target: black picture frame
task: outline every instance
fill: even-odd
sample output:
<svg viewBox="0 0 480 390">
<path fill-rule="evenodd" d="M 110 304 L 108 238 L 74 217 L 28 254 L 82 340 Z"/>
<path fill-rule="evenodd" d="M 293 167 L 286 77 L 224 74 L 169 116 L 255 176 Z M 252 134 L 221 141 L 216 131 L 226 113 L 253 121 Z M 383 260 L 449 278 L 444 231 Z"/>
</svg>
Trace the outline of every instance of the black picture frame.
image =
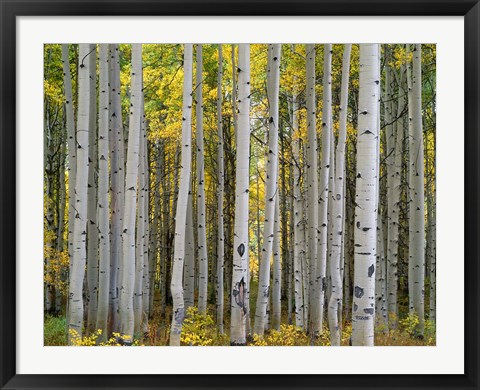
<svg viewBox="0 0 480 390">
<path fill-rule="evenodd" d="M 0 112 L 0 204 L 1 210 L 0 257 L 0 315 L 0 389 L 74 388 L 87 389 L 136 388 L 140 389 L 197 388 L 371 388 L 419 389 L 423 388 L 478 389 L 479 315 L 478 229 L 479 121 L 479 106 L 480 6 L 478 0 L 358 0 L 234 0 L 230 1 L 212 0 L 142 0 L 138 1 L 116 0 L 85 1 L 49 0 L 0 0 L 1 28 L 0 74 L 1 79 Z M 21 206 L 16 201 L 16 16 L 42 16 L 165 15 L 309 15 L 374 16 L 447 15 L 463 16 L 465 21 L 465 258 L 465 375 L 52 375 L 21 375 L 16 372 L 16 209 Z M 450 129 L 452 135 L 462 129 Z M 450 259 L 452 263 L 462 259 Z M 455 315 L 453 307 L 451 315 Z"/>
</svg>

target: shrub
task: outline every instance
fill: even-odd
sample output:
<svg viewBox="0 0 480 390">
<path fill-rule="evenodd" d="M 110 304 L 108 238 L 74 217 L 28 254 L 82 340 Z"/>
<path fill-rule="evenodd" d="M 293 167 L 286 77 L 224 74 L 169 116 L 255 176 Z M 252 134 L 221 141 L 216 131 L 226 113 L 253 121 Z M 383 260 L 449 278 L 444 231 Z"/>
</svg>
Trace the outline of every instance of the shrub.
<svg viewBox="0 0 480 390">
<path fill-rule="evenodd" d="M 69 332 L 71 336 L 71 341 L 72 345 L 77 346 L 123 346 L 126 342 L 130 340 L 130 336 L 122 335 L 119 333 L 113 332 L 111 337 L 107 340 L 102 342 L 98 341 L 102 334 L 102 330 L 100 328 L 90 335 L 81 337 L 76 330 L 70 328 Z M 134 340 L 131 346 L 138 346 L 140 345 L 138 340 Z"/>
<path fill-rule="evenodd" d="M 204 315 L 199 313 L 197 307 L 189 307 L 186 312 L 186 316 L 183 323 L 182 331 L 180 340 L 183 345 L 196 346 L 206 346 L 213 345 L 216 334 L 215 322 L 211 316 L 207 314 Z"/>
<path fill-rule="evenodd" d="M 289 346 L 308 345 L 308 337 L 302 329 L 292 325 L 280 324 L 280 331 L 272 330 L 264 336 L 253 335 L 253 340 L 250 345 L 255 346 Z"/>
</svg>

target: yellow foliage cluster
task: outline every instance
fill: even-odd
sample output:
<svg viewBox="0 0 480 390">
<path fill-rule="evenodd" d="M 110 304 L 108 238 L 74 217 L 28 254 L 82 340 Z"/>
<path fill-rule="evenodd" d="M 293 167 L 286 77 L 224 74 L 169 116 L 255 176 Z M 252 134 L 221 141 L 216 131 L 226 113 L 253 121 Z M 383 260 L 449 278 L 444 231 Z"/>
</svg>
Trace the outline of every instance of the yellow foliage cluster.
<svg viewBox="0 0 480 390">
<path fill-rule="evenodd" d="M 253 335 L 253 342 L 249 345 L 256 346 L 289 346 L 308 345 L 308 337 L 304 331 L 294 325 L 280 324 L 280 331 L 272 330 L 264 336 Z"/>
<path fill-rule="evenodd" d="M 120 333 L 113 332 L 111 337 L 105 341 L 100 341 L 102 334 L 103 333 L 101 329 L 97 329 L 95 332 L 88 336 L 81 337 L 77 331 L 73 329 L 69 329 L 69 333 L 71 337 L 71 341 L 72 345 L 77 346 L 121 346 L 130 341 L 130 336 L 125 335 L 121 335 Z M 134 340 L 132 346 L 142 346 L 138 340 Z"/>
<path fill-rule="evenodd" d="M 196 307 L 189 307 L 183 325 L 181 337 L 181 342 L 183 345 L 196 346 L 207 346 L 212 345 L 215 337 L 216 336 L 215 323 L 212 317 L 208 314 L 204 315 L 200 314 Z"/>
<path fill-rule="evenodd" d="M 399 346 L 412 346 L 416 345 L 421 346 L 434 346 L 436 342 L 436 326 L 434 321 L 430 320 L 425 320 L 424 327 L 424 336 L 419 336 L 418 332 L 419 318 L 415 313 L 411 313 L 399 320 L 393 313 L 389 315 L 388 327 L 384 324 L 378 324 L 375 329 L 375 345 L 382 346 L 390 346 L 394 345 Z"/>
<path fill-rule="evenodd" d="M 69 260 L 68 251 L 63 251 L 59 252 L 52 247 L 44 245 L 44 257 L 49 259 L 45 266 L 44 273 L 44 279 L 45 283 L 53 285 L 56 291 L 60 291 L 65 297 L 68 291 L 68 280 L 62 276 L 67 275 L 69 264 Z"/>
</svg>

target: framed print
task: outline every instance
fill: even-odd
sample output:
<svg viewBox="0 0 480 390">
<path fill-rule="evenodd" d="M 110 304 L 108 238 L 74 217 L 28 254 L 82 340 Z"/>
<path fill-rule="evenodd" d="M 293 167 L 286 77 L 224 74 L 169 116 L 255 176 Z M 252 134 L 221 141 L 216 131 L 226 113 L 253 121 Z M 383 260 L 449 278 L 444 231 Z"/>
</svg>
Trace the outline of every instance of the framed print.
<svg viewBox="0 0 480 390">
<path fill-rule="evenodd" d="M 181 0 L 173 2 L 2 1 L 1 195 L 2 199 L 1 387 L 7 389 L 40 388 L 216 388 L 239 387 L 266 388 L 422 388 L 427 387 L 478 388 L 478 265 L 477 240 L 479 2 L 360 2 L 190 2 Z"/>
</svg>

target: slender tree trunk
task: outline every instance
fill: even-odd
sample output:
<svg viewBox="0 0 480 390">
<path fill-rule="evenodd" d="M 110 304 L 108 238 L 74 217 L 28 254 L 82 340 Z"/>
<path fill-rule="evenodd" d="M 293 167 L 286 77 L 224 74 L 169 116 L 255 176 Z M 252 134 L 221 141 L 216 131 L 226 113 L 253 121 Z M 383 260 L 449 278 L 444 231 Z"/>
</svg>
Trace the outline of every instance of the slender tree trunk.
<svg viewBox="0 0 480 390">
<path fill-rule="evenodd" d="M 144 221 L 146 217 L 145 212 L 145 188 L 146 182 L 144 154 L 146 149 L 145 147 L 146 139 L 143 106 L 143 93 L 142 93 L 140 105 L 141 109 L 141 124 L 139 138 L 138 169 L 138 181 L 137 204 L 136 226 L 135 249 L 135 282 L 133 299 L 134 321 L 134 335 L 140 335 L 143 319 L 143 291 L 144 269 L 145 262 L 144 251 L 145 228 Z"/>
<path fill-rule="evenodd" d="M 327 43 L 324 47 L 323 105 L 322 120 L 322 154 L 320 176 L 318 223 L 318 263 L 315 280 L 317 284 L 315 288 L 316 294 L 314 299 L 318 308 L 313 311 L 317 314 L 313 321 L 313 327 L 314 335 L 318 335 L 322 331 L 326 284 L 326 272 L 328 245 L 328 206 L 329 202 L 328 195 L 328 183 L 329 183 L 332 135 L 331 122 L 332 124 L 332 85 L 331 66 L 332 56 L 332 45 Z"/>
<path fill-rule="evenodd" d="M 75 212 L 74 208 L 75 202 L 75 196 L 74 189 L 76 181 L 76 156 L 77 148 L 76 144 L 75 123 L 72 89 L 72 84 L 69 57 L 69 48 L 67 44 L 62 44 L 62 59 L 63 69 L 65 102 L 66 122 L 67 134 L 68 156 L 68 172 L 69 194 L 69 215 L 68 219 L 69 223 L 68 230 L 68 238 L 69 256 L 71 260 L 73 256 L 73 242 L 72 238 L 73 232 L 73 222 L 75 218 Z"/>
<path fill-rule="evenodd" d="M 192 197 L 192 193 L 190 188 L 188 195 L 187 214 L 186 222 L 185 247 L 184 282 L 184 298 L 185 310 L 195 305 L 194 299 L 195 281 L 195 252 L 193 216 Z"/>
<path fill-rule="evenodd" d="M 430 267 L 430 300 L 429 317 L 430 321 L 436 322 L 436 184 L 435 177 L 434 175 L 432 187 L 431 204 L 430 219 L 431 239 L 429 247 Z"/>
<path fill-rule="evenodd" d="M 70 345 L 72 343 L 73 331 L 81 338 L 83 330 L 83 315 L 84 311 L 83 302 L 83 285 L 86 261 L 87 210 L 88 166 L 90 111 L 90 84 L 89 80 L 90 70 L 90 63 L 88 56 L 91 50 L 89 44 L 79 44 L 79 51 L 78 84 L 78 111 L 77 134 L 76 140 L 77 144 L 77 169 L 75 189 L 75 209 L 73 239 L 73 256 L 69 283 L 68 326 L 69 330 L 68 339 Z"/>
<path fill-rule="evenodd" d="M 144 226 L 143 251 L 144 262 L 143 273 L 143 280 L 142 287 L 143 285 L 142 300 L 143 312 L 142 331 L 145 335 L 148 331 L 149 307 L 150 288 L 151 288 L 149 275 L 150 273 L 150 257 L 149 253 L 150 233 L 150 224 L 149 215 L 151 215 L 150 204 L 150 183 L 149 160 L 149 149 L 147 134 L 147 125 L 145 112 L 143 116 L 144 128 L 144 133 L 145 137 L 143 157 L 144 161 L 144 174 L 145 178 L 144 189 L 144 209 L 143 213 L 144 217 L 142 222 Z M 142 99 L 142 107 L 144 107 L 144 102 Z"/>
<path fill-rule="evenodd" d="M 223 319 L 224 305 L 224 143 L 222 113 L 222 84 L 223 68 L 222 45 L 218 45 L 218 65 L 217 88 L 217 123 L 218 145 L 217 152 L 218 174 L 217 203 L 218 226 L 217 227 L 217 277 L 216 284 L 217 292 L 216 297 L 217 301 L 216 312 L 216 317 L 219 335 L 224 333 Z"/>
<path fill-rule="evenodd" d="M 281 262 L 281 249 L 280 245 L 281 235 L 280 206 L 280 197 L 276 197 L 274 228 L 273 255 L 273 275 L 272 298 L 272 328 L 278 331 L 280 330 L 281 316 L 281 277 L 282 273 Z M 284 224 L 283 226 L 284 230 L 286 227 Z"/>
<path fill-rule="evenodd" d="M 304 307 L 302 263 L 304 242 L 303 215 L 303 202 L 300 179 L 301 180 L 300 142 L 301 136 L 298 121 L 298 114 L 299 106 L 297 93 L 295 88 L 292 99 L 292 117 L 293 137 L 292 142 L 293 164 L 293 195 L 294 199 L 293 203 L 294 227 L 294 248 L 293 259 L 295 314 L 295 325 L 304 330 Z"/>
<path fill-rule="evenodd" d="M 425 253 L 424 249 L 425 237 L 424 187 L 424 159 L 423 136 L 422 113 L 422 84 L 421 61 L 421 45 L 416 43 L 413 53 L 413 70 L 411 74 L 411 80 L 412 92 L 409 96 L 409 119 L 411 123 L 409 165 L 410 178 L 409 182 L 410 186 L 409 237 L 409 282 L 410 312 L 416 314 L 420 320 L 416 330 L 419 336 L 423 336 L 424 330 L 424 288 L 425 266 Z M 410 75 L 408 68 L 407 71 Z"/>
<path fill-rule="evenodd" d="M 57 235 L 57 249 L 58 255 L 61 255 L 64 250 L 64 239 L 66 196 L 65 169 L 65 160 L 66 150 L 65 139 L 62 135 L 62 143 L 59 161 L 59 205 L 58 220 Z M 66 280 L 66 276 L 61 271 L 57 273 L 56 278 L 55 301 L 55 311 L 58 315 L 62 310 L 62 301 L 63 295 L 61 290 L 58 286 Z"/>
<path fill-rule="evenodd" d="M 142 96 L 142 44 L 132 44 L 131 96 L 127 160 L 125 180 L 125 206 L 123 222 L 122 240 L 123 244 L 122 249 L 123 254 L 122 259 L 122 275 L 120 293 L 120 310 L 121 330 L 124 337 L 124 342 L 128 345 L 133 342 L 134 328 L 134 309 L 133 302 L 134 298 L 136 251 L 135 250 L 135 228 L 137 199 L 138 193 L 138 177 L 139 155 L 142 107 L 141 108 Z"/>
<path fill-rule="evenodd" d="M 352 329 L 352 345 L 374 346 L 375 290 L 376 227 L 377 219 L 378 164 L 377 159 L 379 137 L 378 120 L 378 107 L 380 78 L 379 69 L 379 55 L 378 44 L 360 44 L 359 116 L 357 144 L 357 164 L 355 222 L 354 286 Z"/>
<path fill-rule="evenodd" d="M 230 335 L 231 345 L 246 345 L 246 319 L 248 314 L 246 302 L 247 290 L 248 246 L 249 246 L 248 231 L 249 189 L 249 162 L 250 140 L 250 44 L 239 44 L 238 50 L 239 54 L 238 73 L 239 80 L 238 103 L 237 147 L 235 216 L 234 237 L 234 250 L 233 259 L 231 305 L 231 330 Z"/>
<path fill-rule="evenodd" d="M 68 239 L 69 269 L 70 273 L 73 265 L 73 237 L 74 223 L 76 214 L 75 209 L 76 166 L 77 164 L 76 159 L 77 153 L 76 134 L 72 87 L 72 82 L 70 69 L 69 48 L 69 44 L 62 44 L 62 60 L 64 87 L 67 136 L 68 154 Z M 69 321 L 69 298 L 67 301 L 67 329 Z"/>
<path fill-rule="evenodd" d="M 197 191 L 197 222 L 199 269 L 199 287 L 198 306 L 200 314 L 205 314 L 207 309 L 208 287 L 208 260 L 207 251 L 206 228 L 205 188 L 204 155 L 203 111 L 203 97 L 202 93 L 203 83 L 203 62 L 202 45 L 198 44 L 196 50 L 196 137 L 197 175 L 198 186 Z"/>
<path fill-rule="evenodd" d="M 308 141 L 307 142 L 307 188 L 308 210 L 307 214 L 308 218 L 308 253 L 309 275 L 309 299 L 310 319 L 309 332 L 313 334 L 319 331 L 320 311 L 319 295 L 316 291 L 317 284 L 315 280 L 317 273 L 317 248 L 318 244 L 317 240 L 318 234 L 318 203 L 317 146 L 316 119 L 315 78 L 315 45 L 309 43 L 306 47 L 306 101 Z"/>
<path fill-rule="evenodd" d="M 341 324 L 339 324 L 339 308 L 341 308 L 343 295 L 343 285 L 342 276 L 340 271 L 341 259 L 341 251 L 344 234 L 343 228 L 345 196 L 344 192 L 345 154 L 348 105 L 348 93 L 350 66 L 351 44 L 345 44 L 344 49 L 342 67 L 339 134 L 336 152 L 334 195 L 331 199 L 333 203 L 333 211 L 331 217 L 333 221 L 332 244 L 332 255 L 330 261 L 330 271 L 332 279 L 332 294 L 330 298 L 328 312 L 331 346 L 339 346 L 341 338 Z"/>
<path fill-rule="evenodd" d="M 191 144 L 192 140 L 191 133 L 192 109 L 192 74 L 193 48 L 192 44 L 185 44 L 184 49 L 184 76 L 183 95 L 182 118 L 182 143 L 181 168 L 179 189 L 176 212 L 174 252 L 174 259 L 171 282 L 171 289 L 173 301 L 173 308 L 172 323 L 170 335 L 170 345 L 175 346 L 180 345 L 180 338 L 185 314 L 184 311 L 184 303 L 182 283 L 182 278 L 185 249 L 185 242 L 186 220 L 188 204 L 188 196 L 191 174 Z"/>
<path fill-rule="evenodd" d="M 90 47 L 91 52 L 88 57 L 90 64 L 90 74 L 89 78 L 90 84 L 90 104 L 89 147 L 88 164 L 89 168 L 88 181 L 88 187 L 87 234 L 87 275 L 88 297 L 87 332 L 90 333 L 94 331 L 97 316 L 98 300 L 98 273 L 99 269 L 98 252 L 98 230 L 96 218 L 97 208 L 97 185 L 96 176 L 98 167 L 97 154 L 97 133 L 96 129 L 97 119 L 96 78 L 96 68 L 97 64 L 96 57 L 96 45 L 91 44 Z"/>
<path fill-rule="evenodd" d="M 269 296 L 270 278 L 270 261 L 272 253 L 275 232 L 274 230 L 275 206 L 278 196 L 278 101 L 279 87 L 281 44 L 275 44 L 268 47 L 268 76 L 267 88 L 269 107 L 268 142 L 267 165 L 265 192 L 265 218 L 263 239 L 262 256 L 260 263 L 258 290 L 255 320 L 254 327 L 254 333 L 260 335 L 264 335 L 266 310 Z"/>
<path fill-rule="evenodd" d="M 118 45 L 111 45 L 110 63 L 111 75 L 110 82 L 111 94 L 111 120 L 112 148 L 110 166 L 111 164 L 111 201 L 110 205 L 111 213 L 111 248 L 110 275 L 109 330 L 118 332 L 120 328 L 118 311 L 120 294 L 118 286 L 121 281 L 119 278 L 119 271 L 122 264 L 122 236 L 124 205 L 125 174 L 124 138 L 121 102 L 120 70 L 119 51 Z"/>
<path fill-rule="evenodd" d="M 402 166 L 404 134 L 404 127 L 403 112 L 405 108 L 405 93 L 403 88 L 405 67 L 402 64 L 399 79 L 397 79 L 398 89 L 398 99 L 397 114 L 398 120 L 396 128 L 394 155 L 391 209 L 390 216 L 389 232 L 387 254 L 388 252 L 387 265 L 387 308 L 389 321 L 395 328 L 398 317 L 397 301 L 398 279 L 399 243 L 399 225 Z"/>
<path fill-rule="evenodd" d="M 110 237 L 109 214 L 109 102 L 109 45 L 105 44 L 99 44 L 99 87 L 100 91 L 99 95 L 98 142 L 98 201 L 97 208 L 99 247 L 99 275 L 98 308 L 95 329 L 102 329 L 102 334 L 99 340 L 104 341 L 108 336 L 107 322 L 108 318 L 109 295 L 110 283 Z"/>
</svg>

